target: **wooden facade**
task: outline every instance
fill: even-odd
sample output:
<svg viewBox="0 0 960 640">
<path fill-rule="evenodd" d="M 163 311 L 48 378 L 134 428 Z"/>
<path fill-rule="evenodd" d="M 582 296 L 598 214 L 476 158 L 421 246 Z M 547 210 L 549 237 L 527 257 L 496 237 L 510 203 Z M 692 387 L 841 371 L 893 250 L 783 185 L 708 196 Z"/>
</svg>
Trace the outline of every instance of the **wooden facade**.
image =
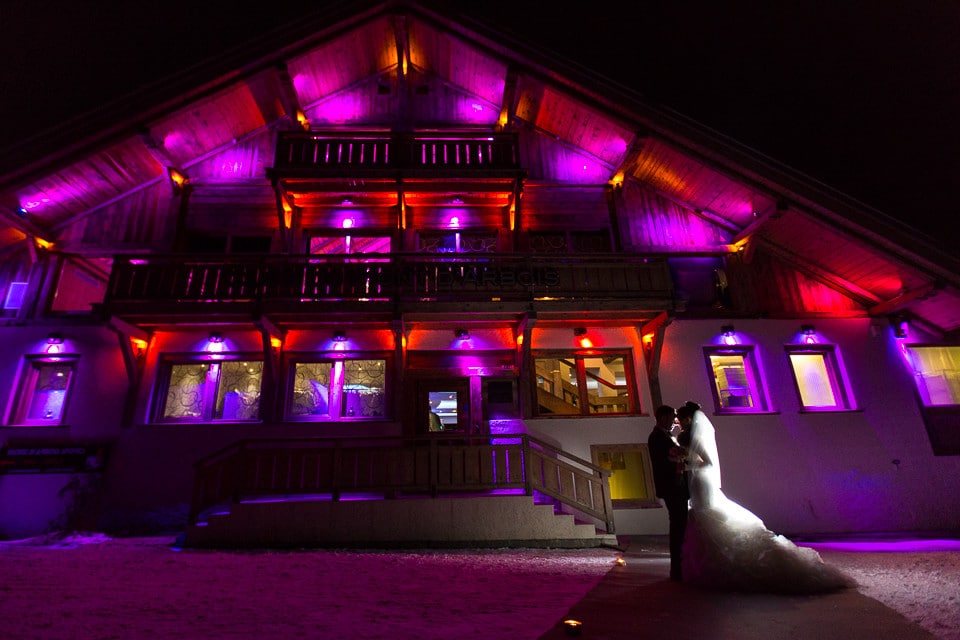
<svg viewBox="0 0 960 640">
<path fill-rule="evenodd" d="M 433 397 L 455 395 L 441 439 L 468 439 L 481 476 L 502 455 L 521 464 L 567 464 L 576 480 L 559 490 L 527 473 L 458 483 L 461 492 L 511 488 L 560 502 L 612 533 L 663 533 L 667 523 L 644 478 L 644 446 L 656 405 L 697 399 L 716 415 L 727 491 L 779 530 L 801 533 L 960 528 L 960 514 L 936 498 L 960 490 L 960 401 L 930 403 L 904 355 L 918 349 L 960 347 L 960 261 L 905 225 L 560 60 L 508 47 L 493 27 L 460 25 L 456 17 L 410 2 L 383 2 L 337 16 L 318 16 L 312 32 L 245 61 L 229 73 L 192 70 L 169 95 L 132 96 L 136 111 L 116 110 L 110 128 L 56 130 L 0 159 L 0 279 L 5 399 L 0 454 L 98 443 L 110 450 L 106 461 L 80 476 L 50 467 L 0 474 L 0 538 L 64 525 L 63 486 L 95 508 L 94 526 L 129 531 L 186 524 L 211 503 L 193 500 L 229 467 L 193 466 L 215 452 L 257 441 L 263 450 L 324 456 L 352 437 L 401 447 L 410 477 L 374 483 L 377 490 L 437 491 L 416 467 L 426 452 L 400 443 L 432 436 L 426 422 Z M 789 365 L 797 351 L 828 359 L 841 400 L 833 410 L 811 410 Z M 711 365 L 726 354 L 749 359 L 756 394 L 750 411 L 731 411 L 718 394 Z M 69 375 L 49 423 L 31 402 L 44 375 Z M 232 387 L 174 411 L 184 392 L 227 377 Z M 617 470 L 630 469 L 631 497 L 617 500 Z M 386 479 L 385 466 L 368 458 L 366 476 Z M 588 485 L 589 508 L 576 498 L 578 483 Z M 210 491 L 226 500 L 242 482 Z M 337 493 L 339 485 L 320 483 L 316 493 Z M 240 401 L 248 409 L 227 415 L 226 405 Z M 294 481 L 287 477 L 275 490 L 289 494 Z M 316 407 L 317 384 L 329 395 Z"/>
</svg>

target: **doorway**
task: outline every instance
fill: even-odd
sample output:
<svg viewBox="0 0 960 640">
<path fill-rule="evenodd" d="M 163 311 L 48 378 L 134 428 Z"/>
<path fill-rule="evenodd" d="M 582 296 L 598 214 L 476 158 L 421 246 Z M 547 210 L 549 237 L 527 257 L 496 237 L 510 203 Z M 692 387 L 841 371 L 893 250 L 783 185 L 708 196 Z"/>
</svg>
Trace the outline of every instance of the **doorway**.
<svg viewBox="0 0 960 640">
<path fill-rule="evenodd" d="M 416 417 L 417 433 L 468 433 L 470 429 L 470 387 L 469 378 L 427 379 L 419 381 L 417 396 Z"/>
</svg>

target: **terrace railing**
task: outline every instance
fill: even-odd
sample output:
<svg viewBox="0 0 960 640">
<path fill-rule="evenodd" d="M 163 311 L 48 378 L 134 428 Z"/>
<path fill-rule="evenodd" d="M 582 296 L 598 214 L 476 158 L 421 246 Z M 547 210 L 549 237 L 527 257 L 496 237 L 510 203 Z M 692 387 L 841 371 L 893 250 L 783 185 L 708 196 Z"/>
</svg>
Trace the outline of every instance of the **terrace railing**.
<svg viewBox="0 0 960 640">
<path fill-rule="evenodd" d="M 362 257 L 261 255 L 262 256 L 116 256 L 104 305 L 109 313 L 148 313 L 160 306 L 187 314 L 215 303 L 239 309 L 251 304 L 264 311 L 272 307 L 309 311 L 309 303 L 354 303 L 354 307 L 394 309 L 423 302 L 525 304 L 535 301 L 562 301 L 565 305 L 597 309 L 605 302 L 664 309 L 672 302 L 672 282 L 665 259 L 579 255 L 567 258 L 537 254 L 480 254 L 451 257 L 447 254 L 366 254 Z"/>
<path fill-rule="evenodd" d="M 417 134 L 365 133 L 354 134 L 292 131 L 281 131 L 278 136 L 274 165 L 270 172 L 273 177 L 333 176 L 346 175 L 371 177 L 376 175 L 391 176 L 425 173 L 438 177 L 445 175 L 488 177 L 518 176 L 522 174 L 517 137 L 513 134 L 460 134 L 445 136 Z"/>
<path fill-rule="evenodd" d="M 413 493 L 435 498 L 442 495 L 479 493 L 513 489 L 523 491 L 526 495 L 543 494 L 588 518 L 608 533 L 614 533 L 614 521 L 608 480 L 611 472 L 525 434 L 465 438 L 461 435 L 435 434 L 397 438 L 244 439 L 197 462 L 189 521 L 193 524 L 207 509 L 258 498 L 315 499 L 335 500 L 360 494 L 368 498 L 385 499 Z"/>
</svg>

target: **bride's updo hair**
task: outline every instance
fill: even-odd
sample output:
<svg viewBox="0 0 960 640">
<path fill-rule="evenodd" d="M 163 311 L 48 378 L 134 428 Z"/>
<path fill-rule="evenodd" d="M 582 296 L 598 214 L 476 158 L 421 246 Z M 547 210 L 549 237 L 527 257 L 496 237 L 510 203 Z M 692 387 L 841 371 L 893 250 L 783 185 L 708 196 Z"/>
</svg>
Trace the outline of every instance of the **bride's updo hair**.
<svg viewBox="0 0 960 640">
<path fill-rule="evenodd" d="M 702 409 L 701 405 L 692 401 L 688 401 L 677 410 L 677 416 L 678 420 L 682 420 L 686 418 L 691 418 L 698 411 Z"/>
</svg>

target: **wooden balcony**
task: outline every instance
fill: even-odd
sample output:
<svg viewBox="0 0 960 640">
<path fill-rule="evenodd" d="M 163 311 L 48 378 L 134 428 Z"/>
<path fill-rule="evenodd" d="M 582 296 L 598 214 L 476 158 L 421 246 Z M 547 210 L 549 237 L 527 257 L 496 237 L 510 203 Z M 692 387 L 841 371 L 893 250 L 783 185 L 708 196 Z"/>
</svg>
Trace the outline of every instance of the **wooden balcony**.
<svg viewBox="0 0 960 640">
<path fill-rule="evenodd" d="M 454 258 L 448 254 L 366 254 L 362 257 L 252 255 L 204 257 L 183 255 L 116 257 L 102 311 L 132 321 L 163 316 L 177 323 L 209 315 L 247 317 L 269 314 L 282 319 L 285 314 L 302 318 L 307 314 L 441 312 L 554 310 L 558 312 L 657 311 L 672 308 L 672 283 L 665 259 L 580 255 L 563 258 L 533 254 L 463 254 Z"/>
<path fill-rule="evenodd" d="M 292 131 L 284 131 L 279 133 L 271 176 L 277 178 L 321 178 L 326 177 L 379 178 L 420 177 L 443 178 L 518 178 L 525 174 L 520 165 L 518 140 L 515 134 L 504 134 L 406 135 L 386 133 L 359 133 L 353 134 Z"/>
</svg>

